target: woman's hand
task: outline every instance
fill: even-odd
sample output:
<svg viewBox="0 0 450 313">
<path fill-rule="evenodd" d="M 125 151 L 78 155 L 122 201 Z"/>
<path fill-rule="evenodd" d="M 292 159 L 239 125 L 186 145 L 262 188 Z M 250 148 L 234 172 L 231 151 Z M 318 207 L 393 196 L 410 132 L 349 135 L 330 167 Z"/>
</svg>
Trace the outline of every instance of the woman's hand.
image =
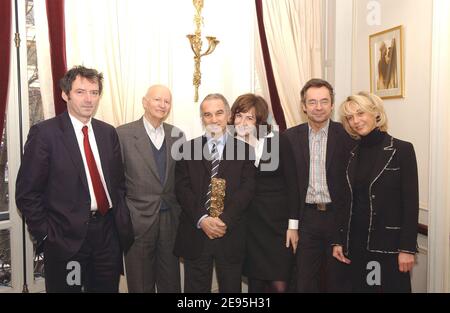
<svg viewBox="0 0 450 313">
<path fill-rule="evenodd" d="M 415 256 L 416 255 L 407 253 L 401 252 L 400 251 L 398 258 L 399 267 L 399 271 L 404 273 L 409 272 L 411 271 L 415 263 Z"/>
</svg>

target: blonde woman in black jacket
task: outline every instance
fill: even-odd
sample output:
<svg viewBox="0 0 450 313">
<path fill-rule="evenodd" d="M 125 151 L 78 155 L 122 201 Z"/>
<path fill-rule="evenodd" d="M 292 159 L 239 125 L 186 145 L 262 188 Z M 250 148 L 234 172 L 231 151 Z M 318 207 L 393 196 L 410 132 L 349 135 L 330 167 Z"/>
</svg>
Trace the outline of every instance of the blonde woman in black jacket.
<svg viewBox="0 0 450 313">
<path fill-rule="evenodd" d="M 412 144 L 395 138 L 387 133 L 387 118 L 381 98 L 373 94 L 362 92 L 347 98 L 341 106 L 340 111 L 342 122 L 347 132 L 360 141 L 351 153 L 347 168 L 347 178 L 351 203 L 349 212 L 341 215 L 339 219 L 341 242 L 337 242 L 333 249 L 333 256 L 339 260 L 350 265 L 352 288 L 353 292 L 411 292 L 410 272 L 414 266 L 416 249 L 418 218 L 418 181 L 416 157 Z"/>
</svg>

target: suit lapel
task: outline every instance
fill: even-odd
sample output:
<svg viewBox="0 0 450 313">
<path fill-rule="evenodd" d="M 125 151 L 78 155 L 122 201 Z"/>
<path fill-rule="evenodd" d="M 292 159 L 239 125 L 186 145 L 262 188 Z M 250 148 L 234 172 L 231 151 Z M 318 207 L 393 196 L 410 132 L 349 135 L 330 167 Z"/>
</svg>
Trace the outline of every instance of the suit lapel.
<svg viewBox="0 0 450 313">
<path fill-rule="evenodd" d="M 135 141 L 136 139 L 135 145 L 136 149 L 141 156 L 144 161 L 146 165 L 157 179 L 156 181 L 160 182 L 159 174 L 158 171 L 157 166 L 152 153 L 152 148 L 150 142 L 150 138 L 149 138 L 144 126 L 143 118 L 141 118 L 135 126 Z"/>
<path fill-rule="evenodd" d="M 384 147 L 382 151 L 380 151 L 377 158 L 373 168 L 371 172 L 370 179 L 372 185 L 375 182 L 391 160 L 396 151 L 396 150 L 393 146 L 393 139 L 390 135 L 386 135 L 382 146 Z"/>
<path fill-rule="evenodd" d="M 309 129 L 308 124 L 304 124 L 305 127 L 300 128 L 299 130 L 299 134 L 300 144 L 297 145 L 300 150 L 301 148 L 304 160 L 305 168 L 307 172 L 307 177 L 309 177 L 310 162 L 309 135 Z"/>
<path fill-rule="evenodd" d="M 83 184 L 87 191 L 89 191 L 86 173 L 85 170 L 80 149 L 73 126 L 67 111 L 60 116 L 60 126 L 62 133 L 62 141 L 64 145 L 68 151 L 73 163 L 79 174 L 81 180 Z"/>
<path fill-rule="evenodd" d="M 230 160 L 227 160 L 227 149 L 235 152 L 233 154 L 229 156 L 233 159 L 236 154 L 236 150 L 237 148 L 235 144 L 235 139 L 229 134 L 227 134 L 227 138 L 222 154 L 222 158 L 220 162 L 219 169 L 219 174 L 218 172 L 219 177 L 222 177 L 224 172 L 228 168 L 230 164 Z"/>
<path fill-rule="evenodd" d="M 167 181 L 169 172 L 173 162 L 173 158 L 171 156 L 172 151 L 171 151 L 174 140 L 174 138 L 172 138 L 171 132 L 171 128 L 165 123 L 163 123 L 164 131 L 165 135 L 166 153 L 166 165 L 164 181 L 164 186 Z"/>
<path fill-rule="evenodd" d="M 207 140 L 206 136 L 202 136 L 201 138 L 202 142 L 202 153 L 203 157 L 202 158 L 202 162 L 209 176 L 211 176 L 211 172 L 212 168 L 211 167 L 212 165 L 211 160 L 211 156 L 208 145 L 207 144 Z M 220 171 L 220 166 L 219 169 Z"/>
<path fill-rule="evenodd" d="M 348 162 L 347 171 L 347 178 L 351 186 L 354 186 L 354 183 L 356 171 L 357 162 L 359 154 L 359 145 L 357 145 L 350 153 L 350 158 Z"/>
<path fill-rule="evenodd" d="M 172 137 L 172 129 L 174 129 L 165 123 L 163 124 L 164 130 L 164 139 L 166 142 L 166 176 L 164 179 L 164 183 L 165 185 L 169 176 L 170 167 L 172 166 L 174 162 L 172 156 L 172 147 L 175 141 L 176 140 L 180 139 L 179 135 Z"/>
<path fill-rule="evenodd" d="M 326 170 L 328 171 L 332 160 L 336 145 L 337 138 L 337 135 L 335 131 L 335 126 L 334 122 L 330 120 L 330 122 L 328 132 L 327 144 L 326 161 Z"/>
</svg>

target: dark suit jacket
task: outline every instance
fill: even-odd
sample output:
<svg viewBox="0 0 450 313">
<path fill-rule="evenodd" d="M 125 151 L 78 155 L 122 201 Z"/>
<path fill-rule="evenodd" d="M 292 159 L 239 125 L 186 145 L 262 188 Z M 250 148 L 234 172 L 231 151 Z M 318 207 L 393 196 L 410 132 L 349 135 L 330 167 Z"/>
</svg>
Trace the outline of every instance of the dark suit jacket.
<svg viewBox="0 0 450 313">
<path fill-rule="evenodd" d="M 202 230 L 197 228 L 197 224 L 200 218 L 207 213 L 204 205 L 211 175 L 211 162 L 206 159 L 202 152 L 204 150 L 207 158 L 209 153 L 205 137 L 199 137 L 185 143 L 182 148 L 183 159 L 177 162 L 175 175 L 176 181 L 176 194 L 182 210 L 174 251 L 175 255 L 190 259 L 194 259 L 200 256 L 205 240 L 210 240 Z M 254 194 L 255 182 L 255 167 L 251 160 L 249 145 L 228 135 L 217 177 L 226 179 L 226 193 L 224 203 L 224 211 L 220 217 L 227 226 L 227 232 L 224 237 L 215 240 L 220 241 L 221 246 L 228 260 L 233 263 L 242 262 L 245 251 L 245 227 L 244 214 Z M 245 151 L 244 158 L 237 159 L 237 151 Z M 229 152 L 234 149 L 234 153 Z"/>
<path fill-rule="evenodd" d="M 39 242 L 45 241 L 47 254 L 62 260 L 70 258 L 78 252 L 86 236 L 90 211 L 90 197 L 87 179 L 80 151 L 73 126 L 68 113 L 64 112 L 56 117 L 37 124 L 30 129 L 17 179 L 16 190 L 16 205 L 25 218 L 31 235 Z M 95 136 L 102 165 L 102 169 L 112 203 L 114 218 L 122 249 L 127 250 L 134 239 L 129 212 L 124 200 L 124 178 L 123 169 L 118 138 L 114 128 L 110 125 L 92 118 L 92 125 Z"/>
<path fill-rule="evenodd" d="M 347 163 L 349 152 L 355 143 L 346 132 L 340 123 L 330 121 L 327 143 L 326 164 L 326 173 L 328 188 L 333 205 L 336 210 L 345 210 L 349 203 L 345 188 L 346 184 L 345 177 L 345 168 Z M 295 162 L 295 168 L 285 175 L 295 175 L 297 180 L 297 186 L 298 206 L 297 210 L 291 211 L 291 219 L 299 219 L 301 225 L 304 212 L 307 191 L 309 183 L 310 160 L 309 141 L 309 130 L 308 122 L 286 130 L 283 135 L 291 148 Z M 288 181 L 293 181 L 291 177 Z"/>
<path fill-rule="evenodd" d="M 370 204 L 370 226 L 367 246 L 369 251 L 384 253 L 396 253 L 400 252 L 415 253 L 416 251 L 419 205 L 418 181 L 417 164 L 414 149 L 411 143 L 399 140 L 387 135 L 382 143 L 382 150 L 370 175 L 371 187 L 368 195 Z M 347 169 L 347 178 L 350 190 L 352 190 L 355 182 L 357 160 L 360 146 L 356 146 L 351 153 Z M 340 230 L 342 235 L 342 242 L 347 253 L 349 245 L 351 216 L 353 207 L 349 206 L 351 210 L 345 211 Z"/>
</svg>

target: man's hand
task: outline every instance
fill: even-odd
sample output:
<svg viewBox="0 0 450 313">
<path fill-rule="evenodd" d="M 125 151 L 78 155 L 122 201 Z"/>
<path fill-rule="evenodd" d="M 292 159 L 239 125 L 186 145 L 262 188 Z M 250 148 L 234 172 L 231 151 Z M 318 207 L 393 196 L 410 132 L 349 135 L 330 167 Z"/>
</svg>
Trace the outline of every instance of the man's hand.
<svg viewBox="0 0 450 313">
<path fill-rule="evenodd" d="M 416 255 L 407 253 L 401 252 L 400 251 L 398 258 L 399 267 L 399 271 L 404 273 L 409 272 L 411 271 L 415 263 L 415 256 Z"/>
<path fill-rule="evenodd" d="M 343 252 L 343 247 L 339 245 L 335 245 L 337 246 L 333 246 L 333 257 L 334 257 L 341 262 L 346 264 L 350 264 L 351 263 L 350 259 L 346 258 Z"/>
<path fill-rule="evenodd" d="M 223 237 L 226 233 L 227 227 L 225 223 L 219 218 L 217 217 L 215 218 L 208 216 L 201 221 L 200 225 L 201 229 L 205 232 L 209 239 L 215 239 Z"/>
<path fill-rule="evenodd" d="M 291 245 L 292 247 L 294 255 L 296 252 L 297 247 L 299 239 L 299 237 L 298 230 L 294 229 L 288 229 L 286 233 L 286 246 L 288 249 Z"/>
</svg>

